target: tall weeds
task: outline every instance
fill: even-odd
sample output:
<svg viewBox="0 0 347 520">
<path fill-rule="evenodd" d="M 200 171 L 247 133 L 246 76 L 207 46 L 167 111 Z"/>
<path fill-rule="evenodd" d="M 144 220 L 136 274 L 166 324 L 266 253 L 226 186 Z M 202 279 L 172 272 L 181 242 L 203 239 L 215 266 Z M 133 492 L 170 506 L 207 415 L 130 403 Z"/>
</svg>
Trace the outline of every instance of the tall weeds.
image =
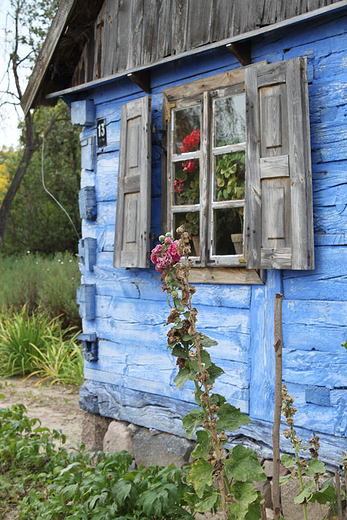
<svg viewBox="0 0 347 520">
<path fill-rule="evenodd" d="M 60 382 L 66 384 L 80 385 L 83 381 L 83 361 L 81 349 L 76 340 L 78 332 L 74 333 L 71 327 L 65 329 L 61 328 L 61 318 L 50 319 L 40 307 L 30 314 L 25 304 L 19 313 L 4 307 L 0 315 L 0 376 L 7 377 L 18 375 L 27 376 L 36 375 L 40 377 L 39 383 L 45 380 L 51 383 Z"/>
<path fill-rule="evenodd" d="M 81 329 L 81 323 L 76 302 L 76 292 L 80 282 L 80 275 L 78 267 L 78 259 L 70 253 L 58 253 L 52 258 L 41 256 L 29 252 L 21 257 L 0 256 L 0 310 L 4 307 L 20 311 L 25 304 L 30 314 L 41 306 L 45 308 L 45 313 L 52 319 L 59 315 L 62 316 L 62 323 L 63 329 L 73 325 Z"/>
</svg>

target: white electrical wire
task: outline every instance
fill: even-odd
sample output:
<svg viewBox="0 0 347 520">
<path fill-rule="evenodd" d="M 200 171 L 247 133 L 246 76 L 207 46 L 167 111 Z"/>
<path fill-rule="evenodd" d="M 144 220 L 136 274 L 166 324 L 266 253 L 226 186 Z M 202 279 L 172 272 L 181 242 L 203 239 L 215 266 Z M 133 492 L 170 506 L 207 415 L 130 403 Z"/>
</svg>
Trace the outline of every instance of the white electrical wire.
<svg viewBox="0 0 347 520">
<path fill-rule="evenodd" d="M 44 151 L 45 137 L 45 133 L 43 132 L 42 142 L 41 159 L 41 172 L 42 184 L 45 191 L 57 204 L 62 210 L 65 213 L 72 225 L 78 238 L 79 239 L 80 239 L 80 235 L 77 230 L 70 216 L 63 206 L 60 203 L 46 187 L 45 185 L 44 176 Z"/>
</svg>

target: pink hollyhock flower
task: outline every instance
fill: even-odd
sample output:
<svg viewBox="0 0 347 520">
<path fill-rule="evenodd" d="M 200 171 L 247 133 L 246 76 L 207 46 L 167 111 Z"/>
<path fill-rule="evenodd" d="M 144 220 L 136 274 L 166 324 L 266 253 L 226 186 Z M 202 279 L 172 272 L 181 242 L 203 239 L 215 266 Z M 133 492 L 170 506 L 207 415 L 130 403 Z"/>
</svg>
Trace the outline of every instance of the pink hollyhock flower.
<svg viewBox="0 0 347 520">
<path fill-rule="evenodd" d="M 176 239 L 169 247 L 168 252 L 171 256 L 173 260 L 174 263 L 178 263 L 182 256 L 177 251 L 177 241 Z"/>
<path fill-rule="evenodd" d="M 159 244 L 152 250 L 151 257 L 152 262 L 155 264 L 155 271 L 163 271 L 170 266 L 178 262 L 182 255 L 177 254 L 177 240 L 173 242 L 171 241 L 171 237 L 166 237 L 163 244 Z M 162 280 L 163 278 L 163 272 L 162 274 Z"/>
</svg>

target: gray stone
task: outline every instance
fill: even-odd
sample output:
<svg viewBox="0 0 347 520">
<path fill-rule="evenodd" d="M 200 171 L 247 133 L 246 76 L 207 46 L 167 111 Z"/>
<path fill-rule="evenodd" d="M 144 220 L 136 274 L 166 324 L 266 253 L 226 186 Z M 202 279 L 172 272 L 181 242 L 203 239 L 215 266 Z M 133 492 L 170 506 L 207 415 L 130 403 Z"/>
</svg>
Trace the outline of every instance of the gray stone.
<svg viewBox="0 0 347 520">
<path fill-rule="evenodd" d="M 166 466 L 172 463 L 179 467 L 188 464 L 190 455 L 195 446 L 195 442 L 173 435 L 159 432 L 155 430 L 142 429 L 133 436 L 133 451 L 136 462 L 138 466 L 145 465 L 143 466 L 153 465 Z"/>
<path fill-rule="evenodd" d="M 272 478 L 273 476 L 273 461 L 271 460 L 265 460 L 263 466 L 264 464 L 264 471 L 266 475 L 268 478 Z M 281 464 L 280 465 L 280 473 L 279 471 L 280 476 L 284 476 L 290 473 L 290 471 Z"/>
<path fill-rule="evenodd" d="M 272 509 L 268 508 L 266 508 L 266 519 L 269 520 L 273 520 L 274 516 L 274 513 Z"/>
<path fill-rule="evenodd" d="M 81 438 L 86 447 L 86 450 L 97 451 L 103 451 L 103 440 L 109 425 L 111 419 L 103 417 L 97 414 L 86 412 L 83 418 L 82 423 L 82 431 Z"/>
<path fill-rule="evenodd" d="M 292 478 L 285 484 L 281 486 L 281 501 L 283 513 L 285 520 L 298 520 L 299 518 L 303 518 L 303 509 L 301 504 L 294 504 L 294 498 L 298 495 L 300 491 L 300 487 L 299 483 L 297 479 Z M 319 504 L 315 503 L 309 503 L 307 506 L 308 518 L 317 519 L 322 518 L 322 515 Z M 328 504 L 326 505 L 321 505 L 322 511 L 326 516 L 329 508 Z M 305 484 L 309 479 L 308 477 L 303 477 L 303 483 Z"/>
<path fill-rule="evenodd" d="M 273 508 L 271 485 L 269 480 L 265 480 L 267 481 L 258 482 L 254 482 L 255 489 L 260 492 L 262 496 L 265 501 L 265 507 L 271 509 Z"/>
<path fill-rule="evenodd" d="M 125 422 L 119 421 L 112 421 L 109 425 L 103 441 L 103 451 L 111 454 L 119 452 L 123 450 L 128 451 L 133 457 L 133 443 L 132 438 L 134 431 L 134 425 L 129 425 Z"/>
</svg>

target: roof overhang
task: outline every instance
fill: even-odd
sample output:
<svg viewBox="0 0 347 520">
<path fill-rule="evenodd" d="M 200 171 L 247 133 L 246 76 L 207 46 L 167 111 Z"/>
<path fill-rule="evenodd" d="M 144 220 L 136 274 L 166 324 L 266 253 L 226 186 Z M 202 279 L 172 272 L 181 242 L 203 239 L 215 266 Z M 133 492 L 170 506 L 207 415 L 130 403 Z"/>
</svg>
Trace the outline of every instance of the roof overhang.
<svg viewBox="0 0 347 520">
<path fill-rule="evenodd" d="M 59 10 L 50 30 L 30 79 L 21 104 L 25 114 L 34 106 L 44 102 L 45 98 L 52 103 L 57 98 L 66 96 L 70 97 L 84 91 L 104 85 L 133 74 L 147 70 L 184 58 L 193 56 L 238 42 L 242 42 L 310 20 L 329 14 L 335 13 L 347 6 L 347 0 L 343 0 L 328 6 L 311 11 L 271 25 L 247 32 L 237 36 L 202 46 L 176 55 L 168 56 L 156 62 L 123 71 L 73 87 L 59 89 L 57 79 L 51 85 L 47 76 L 48 69 L 53 66 L 54 56 L 57 46 L 69 33 L 69 21 L 74 14 L 74 28 L 78 23 L 78 4 L 83 5 L 85 10 L 86 3 L 92 3 L 94 8 L 90 18 L 96 20 L 95 12 L 100 10 L 103 0 L 61 0 Z M 73 28 L 70 33 L 73 37 Z"/>
</svg>

